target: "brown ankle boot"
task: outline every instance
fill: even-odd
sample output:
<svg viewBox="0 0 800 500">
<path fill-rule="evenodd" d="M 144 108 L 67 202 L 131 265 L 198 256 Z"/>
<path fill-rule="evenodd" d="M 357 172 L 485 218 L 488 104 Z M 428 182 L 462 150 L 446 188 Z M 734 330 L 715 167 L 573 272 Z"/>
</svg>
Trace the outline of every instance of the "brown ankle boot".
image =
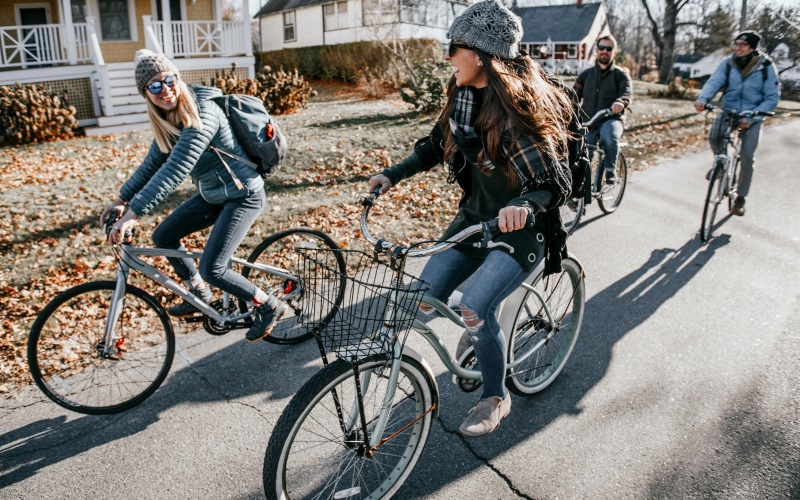
<svg viewBox="0 0 800 500">
<path fill-rule="evenodd" d="M 459 429 L 460 433 L 466 437 L 476 437 L 488 434 L 495 430 L 499 425 L 501 420 L 507 416 L 510 412 L 511 406 L 511 399 L 510 395 L 506 395 L 505 400 L 498 397 L 492 397 L 481 400 L 472 408 L 467 418 Z"/>
</svg>

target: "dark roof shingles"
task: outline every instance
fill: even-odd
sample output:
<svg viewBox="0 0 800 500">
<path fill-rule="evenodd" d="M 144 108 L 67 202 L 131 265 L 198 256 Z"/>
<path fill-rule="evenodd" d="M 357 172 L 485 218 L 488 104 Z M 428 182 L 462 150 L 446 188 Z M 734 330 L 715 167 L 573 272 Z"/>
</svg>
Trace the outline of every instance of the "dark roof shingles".
<svg viewBox="0 0 800 500">
<path fill-rule="evenodd" d="M 325 3 L 331 0 L 269 0 L 258 12 L 255 16 L 255 18 L 287 10 L 316 5 Z"/>
<path fill-rule="evenodd" d="M 523 33 L 522 43 L 530 43 L 545 42 L 549 39 L 553 42 L 576 42 L 582 40 L 588 34 L 600 8 L 601 3 L 587 3 L 580 6 L 575 3 L 566 5 L 545 6 L 511 9 L 522 19 Z"/>
</svg>

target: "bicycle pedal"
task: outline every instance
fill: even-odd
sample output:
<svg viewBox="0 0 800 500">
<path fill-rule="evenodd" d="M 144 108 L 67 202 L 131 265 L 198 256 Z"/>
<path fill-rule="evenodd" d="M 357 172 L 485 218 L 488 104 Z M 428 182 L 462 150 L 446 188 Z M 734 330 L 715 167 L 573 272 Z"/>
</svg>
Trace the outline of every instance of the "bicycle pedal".
<svg viewBox="0 0 800 500">
<path fill-rule="evenodd" d="M 195 314 L 197 315 L 188 316 L 180 318 L 178 319 L 182 322 L 187 323 L 196 323 L 203 322 L 204 318 L 204 315 L 199 315 Z"/>
</svg>

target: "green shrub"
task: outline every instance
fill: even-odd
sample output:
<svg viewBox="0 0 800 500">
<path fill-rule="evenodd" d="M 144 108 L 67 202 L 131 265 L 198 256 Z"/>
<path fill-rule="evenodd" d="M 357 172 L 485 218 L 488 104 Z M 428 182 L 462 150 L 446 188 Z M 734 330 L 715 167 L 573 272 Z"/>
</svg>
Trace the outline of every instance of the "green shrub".
<svg viewBox="0 0 800 500">
<path fill-rule="evenodd" d="M 76 108 L 68 104 L 66 91 L 60 95 L 49 92 L 45 89 L 32 84 L 23 85 L 18 83 L 12 86 L 0 86 L 0 145 L 15 145 L 28 143 L 49 141 L 73 137 L 78 126 L 78 122 L 75 116 Z"/>
<path fill-rule="evenodd" d="M 237 76 L 234 63 L 231 70 L 218 71 L 212 84 L 222 90 L 223 94 L 230 94 L 237 93 L 258 96 L 264 103 L 266 109 L 272 114 L 278 115 L 291 113 L 306 107 L 309 97 L 315 94 L 308 83 L 297 71 L 289 72 L 282 70 L 274 71 L 268 66 L 263 67 L 258 73 L 255 80 L 249 78 L 243 79 Z"/>
<path fill-rule="evenodd" d="M 413 106 L 415 110 L 425 113 L 431 113 L 439 110 L 445 105 L 447 84 L 451 76 L 450 64 L 444 61 L 424 61 L 413 65 L 416 76 L 415 81 L 408 81 L 397 87 L 403 100 Z"/>
</svg>

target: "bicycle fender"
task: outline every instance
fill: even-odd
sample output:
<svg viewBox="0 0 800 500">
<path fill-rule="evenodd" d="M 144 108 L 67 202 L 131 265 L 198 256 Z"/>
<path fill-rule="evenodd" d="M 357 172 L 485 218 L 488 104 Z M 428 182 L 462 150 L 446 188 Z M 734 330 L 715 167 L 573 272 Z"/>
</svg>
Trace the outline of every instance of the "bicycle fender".
<svg viewBox="0 0 800 500">
<path fill-rule="evenodd" d="M 438 382 L 431 367 L 425 359 L 411 347 L 407 345 L 403 346 L 403 355 L 407 355 L 417 361 L 427 373 L 427 375 L 433 383 L 432 399 L 434 404 L 433 418 L 439 418 L 439 391 Z"/>
</svg>

